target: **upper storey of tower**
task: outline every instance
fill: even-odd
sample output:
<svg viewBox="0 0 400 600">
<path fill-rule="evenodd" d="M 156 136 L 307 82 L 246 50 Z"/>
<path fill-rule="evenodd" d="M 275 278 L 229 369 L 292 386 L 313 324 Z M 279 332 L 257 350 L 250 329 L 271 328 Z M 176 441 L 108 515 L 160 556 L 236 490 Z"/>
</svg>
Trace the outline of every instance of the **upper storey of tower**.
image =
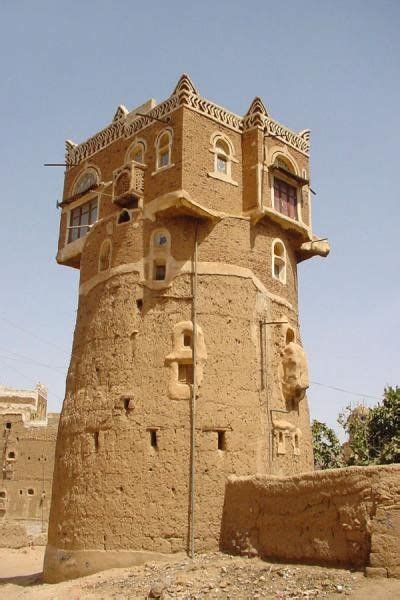
<svg viewBox="0 0 400 600">
<path fill-rule="evenodd" d="M 81 144 L 66 141 L 66 169 L 57 261 L 78 268 L 86 234 L 99 221 L 121 213 L 123 209 L 140 211 L 142 218 L 154 221 L 160 216 L 188 215 L 213 222 L 228 216 L 246 218 L 255 223 L 265 220 L 273 221 L 293 236 L 298 262 L 317 254 L 325 256 L 330 251 L 326 241 L 320 241 L 312 234 L 309 159 L 310 132 L 306 130 L 296 133 L 281 125 L 271 118 L 262 101 L 256 97 L 245 115 L 241 117 L 201 97 L 188 76 L 183 75 L 169 98 L 159 104 L 152 100 L 130 112 L 123 106 L 119 106 L 111 124 Z"/>
</svg>

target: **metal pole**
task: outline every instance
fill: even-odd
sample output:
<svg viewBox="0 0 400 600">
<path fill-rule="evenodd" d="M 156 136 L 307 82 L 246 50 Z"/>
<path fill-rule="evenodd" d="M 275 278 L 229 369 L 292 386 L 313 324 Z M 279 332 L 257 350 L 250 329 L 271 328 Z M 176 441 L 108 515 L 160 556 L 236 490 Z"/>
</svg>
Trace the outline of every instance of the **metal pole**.
<svg viewBox="0 0 400 600">
<path fill-rule="evenodd" d="M 191 558 L 194 558 L 195 552 L 195 424 L 196 408 L 197 386 L 197 308 L 197 277 L 198 255 L 198 222 L 196 219 L 194 247 L 194 263 L 192 313 L 193 332 L 192 341 L 193 363 L 193 377 L 191 401 L 191 437 L 190 460 L 190 544 L 189 553 Z"/>
</svg>

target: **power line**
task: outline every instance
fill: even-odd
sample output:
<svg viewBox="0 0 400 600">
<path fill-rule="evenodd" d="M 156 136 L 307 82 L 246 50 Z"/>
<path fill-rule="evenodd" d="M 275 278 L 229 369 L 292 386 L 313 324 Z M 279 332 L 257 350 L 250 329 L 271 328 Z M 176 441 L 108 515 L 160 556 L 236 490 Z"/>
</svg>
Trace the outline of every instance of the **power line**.
<svg viewBox="0 0 400 600">
<path fill-rule="evenodd" d="M 364 398 L 369 398 L 377 400 L 381 400 L 383 398 L 372 395 L 356 392 L 333 386 L 321 383 L 320 382 L 310 381 L 311 385 L 316 385 L 337 391 L 339 392 L 348 394 Z"/>
<path fill-rule="evenodd" d="M 2 316 L 1 315 L 0 319 L 5 322 L 9 325 L 23 332 L 44 343 L 54 347 L 66 354 L 67 354 L 67 351 L 61 347 L 54 343 L 49 341 L 26 329 L 10 321 Z"/>
<path fill-rule="evenodd" d="M 14 354 L 14 356 L 9 356 L 2 354 L 0 357 L 5 360 L 10 360 L 22 363 L 23 364 L 39 366 L 44 367 L 57 372 L 61 369 L 65 369 L 65 366 L 57 366 L 51 365 L 37 361 L 29 357 L 17 354 L 12 352 L 11 354 Z"/>
</svg>

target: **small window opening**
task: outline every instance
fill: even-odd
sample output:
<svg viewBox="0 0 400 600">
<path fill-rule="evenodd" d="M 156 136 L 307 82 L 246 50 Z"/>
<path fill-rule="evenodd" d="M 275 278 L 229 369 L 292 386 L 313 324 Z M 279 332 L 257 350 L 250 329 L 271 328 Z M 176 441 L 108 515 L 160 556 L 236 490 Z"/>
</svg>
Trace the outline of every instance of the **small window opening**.
<svg viewBox="0 0 400 600">
<path fill-rule="evenodd" d="M 300 448 L 299 447 L 299 438 L 298 434 L 295 434 L 294 439 L 294 444 L 296 449 Z"/>
<path fill-rule="evenodd" d="M 95 451 L 98 452 L 99 448 L 99 433 L 100 432 L 96 431 L 94 433 L 94 441 Z"/>
<path fill-rule="evenodd" d="M 190 347 L 192 344 L 192 337 L 190 333 L 185 333 L 184 336 L 183 340 L 185 348 L 186 347 Z"/>
<path fill-rule="evenodd" d="M 20 496 L 21 495 L 23 494 L 23 490 L 21 488 L 19 491 Z"/>
<path fill-rule="evenodd" d="M 154 246 L 157 247 L 166 247 L 168 243 L 168 237 L 166 233 L 164 232 L 158 232 L 154 235 L 153 242 Z"/>
<path fill-rule="evenodd" d="M 7 422 L 6 425 L 6 429 L 11 429 L 12 425 L 12 424 L 11 422 Z"/>
<path fill-rule="evenodd" d="M 129 397 L 124 397 L 122 398 L 124 410 L 127 412 L 133 408 L 133 398 Z"/>
<path fill-rule="evenodd" d="M 119 215 L 117 223 L 120 224 L 128 222 L 132 219 L 131 218 L 129 211 L 125 210 L 123 210 Z"/>
<path fill-rule="evenodd" d="M 34 489 L 30 488 L 27 490 L 27 494 L 31 496 L 35 495 L 34 494 Z"/>
<path fill-rule="evenodd" d="M 178 363 L 178 381 L 181 383 L 189 384 L 193 384 L 193 364 L 182 363 Z"/>
<path fill-rule="evenodd" d="M 140 312 L 143 308 L 143 300 L 141 299 L 137 299 L 136 302 L 137 307 Z"/>
<path fill-rule="evenodd" d="M 281 432 L 279 432 L 279 443 L 283 443 L 283 433 Z"/>
<path fill-rule="evenodd" d="M 288 329 L 286 333 L 286 344 L 288 344 L 292 342 L 294 342 L 294 333 L 293 329 L 289 328 Z"/>
<path fill-rule="evenodd" d="M 152 448 L 158 448 L 157 431 L 156 429 L 151 429 L 149 430 L 150 436 L 150 444 Z"/>
<path fill-rule="evenodd" d="M 15 459 L 16 456 L 14 451 L 10 451 L 8 454 L 8 458 L 11 459 Z"/>
<path fill-rule="evenodd" d="M 0 498 L 6 498 L 6 491 L 0 491 Z"/>
<path fill-rule="evenodd" d="M 217 432 L 218 438 L 218 450 L 225 451 L 226 449 L 226 440 L 225 431 L 219 431 Z"/>
<path fill-rule="evenodd" d="M 166 264 L 164 263 L 155 263 L 154 266 L 153 279 L 157 281 L 162 281 L 166 279 Z"/>
</svg>

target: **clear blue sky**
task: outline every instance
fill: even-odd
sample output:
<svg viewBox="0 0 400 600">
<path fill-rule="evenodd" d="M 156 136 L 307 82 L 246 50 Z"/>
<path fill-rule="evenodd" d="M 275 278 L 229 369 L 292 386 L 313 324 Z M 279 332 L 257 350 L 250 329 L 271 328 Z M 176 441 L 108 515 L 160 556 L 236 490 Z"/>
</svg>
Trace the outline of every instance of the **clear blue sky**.
<svg viewBox="0 0 400 600">
<path fill-rule="evenodd" d="M 75 320 L 78 272 L 55 264 L 59 216 L 55 203 L 62 193 L 63 169 L 44 168 L 42 163 L 63 161 L 65 138 L 79 142 L 109 123 L 120 102 L 131 108 L 154 96 L 159 102 L 170 94 L 181 72 L 188 72 L 203 95 L 243 115 L 255 95 L 261 96 L 273 117 L 295 130 L 312 129 L 312 185 L 318 194 L 314 201 L 314 232 L 330 238 L 332 253 L 326 260 L 315 258 L 299 265 L 302 336 L 309 357 L 311 380 L 380 398 L 385 384 L 400 384 L 399 297 L 400 288 L 398 151 L 400 123 L 400 2 L 396 0 L 352 0 L 287 2 L 259 1 L 186 2 L 84 1 L 80 2 L 0 0 L 0 63 L 1 69 L 0 128 L 1 202 L 0 383 L 28 388 L 40 380 L 49 386 L 50 409 L 60 410 Z M 312 384 L 309 396 L 313 416 L 334 425 L 338 411 L 357 397 Z"/>
</svg>

